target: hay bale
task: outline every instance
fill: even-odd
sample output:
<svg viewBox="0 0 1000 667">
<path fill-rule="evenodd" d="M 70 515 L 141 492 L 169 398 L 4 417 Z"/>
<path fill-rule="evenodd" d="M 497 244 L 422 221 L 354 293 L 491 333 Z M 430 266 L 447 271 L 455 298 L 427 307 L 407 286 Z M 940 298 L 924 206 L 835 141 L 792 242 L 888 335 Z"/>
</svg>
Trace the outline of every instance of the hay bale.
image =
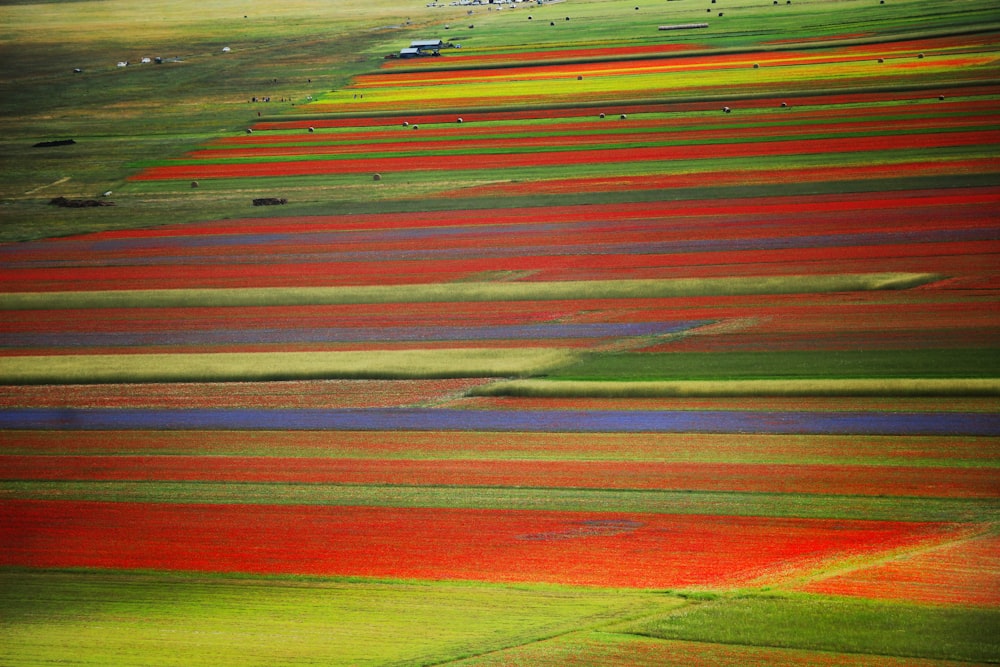
<svg viewBox="0 0 1000 667">
<path fill-rule="evenodd" d="M 599 114 L 599 118 L 602 119 L 604 119 L 606 116 L 606 114 L 602 112 L 602 113 Z"/>
<path fill-rule="evenodd" d="M 403 127 L 408 127 L 409 125 L 408 121 L 403 121 L 402 124 Z"/>
<path fill-rule="evenodd" d="M 754 63 L 753 66 L 754 69 L 759 69 L 759 65 L 758 63 Z"/>
<path fill-rule="evenodd" d="M 623 113 L 620 115 L 620 119 L 625 120 L 623 119 L 627 119 L 627 115 Z"/>
<path fill-rule="evenodd" d="M 198 188 L 199 186 L 199 185 L 198 181 L 192 181 L 191 184 L 191 188 Z"/>
<path fill-rule="evenodd" d="M 373 181 L 377 181 L 375 182 L 381 181 L 381 175 L 377 173 L 373 174 Z"/>
<path fill-rule="evenodd" d="M 462 117 L 458 117 L 456 122 L 460 124 L 463 123 L 464 123 L 464 119 Z"/>
<path fill-rule="evenodd" d="M 308 130 L 309 133 L 313 133 L 315 130 L 315 128 L 313 127 L 309 127 Z"/>
<path fill-rule="evenodd" d="M 578 81 L 583 79 L 582 75 L 578 75 L 577 78 Z"/>
<path fill-rule="evenodd" d="M 419 125 L 414 125 L 413 128 L 413 130 L 417 130 L 419 129 Z"/>
</svg>

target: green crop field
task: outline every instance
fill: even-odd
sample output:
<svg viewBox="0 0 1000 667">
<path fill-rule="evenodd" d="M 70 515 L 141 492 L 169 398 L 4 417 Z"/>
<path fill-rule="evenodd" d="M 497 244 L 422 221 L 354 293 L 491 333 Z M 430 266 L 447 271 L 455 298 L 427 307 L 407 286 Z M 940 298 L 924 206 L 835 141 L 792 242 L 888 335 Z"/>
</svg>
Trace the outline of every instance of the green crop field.
<svg viewBox="0 0 1000 667">
<path fill-rule="evenodd" d="M 590 665 L 940 667 L 1000 664 L 1000 14 L 994 0 L 555 0 L 462 3 L 424 0 L 144 3 L 120 0 L 0 0 L 0 665 Z M 412 40 L 443 39 L 438 57 L 397 58 Z"/>
</svg>

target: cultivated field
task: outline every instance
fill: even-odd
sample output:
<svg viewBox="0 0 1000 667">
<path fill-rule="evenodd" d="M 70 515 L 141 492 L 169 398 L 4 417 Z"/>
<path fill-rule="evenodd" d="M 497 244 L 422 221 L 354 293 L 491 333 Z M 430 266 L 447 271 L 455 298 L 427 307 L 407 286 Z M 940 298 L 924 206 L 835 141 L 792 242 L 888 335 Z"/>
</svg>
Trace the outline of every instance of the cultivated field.
<svg viewBox="0 0 1000 667">
<path fill-rule="evenodd" d="M 0 527 L 0 663 L 113 665 L 959 665 L 1000 663 L 1000 224 L 1000 13 L 986 0 L 946 3 L 923 0 L 672 0 L 651 5 L 615 0 L 440 6 L 396 1 L 244 4 L 210 0 L 195 14 L 172 3 L 21 1 L 0 6 L 4 93 L 0 105 Z M 417 38 L 448 41 L 438 57 L 388 58 Z"/>
</svg>

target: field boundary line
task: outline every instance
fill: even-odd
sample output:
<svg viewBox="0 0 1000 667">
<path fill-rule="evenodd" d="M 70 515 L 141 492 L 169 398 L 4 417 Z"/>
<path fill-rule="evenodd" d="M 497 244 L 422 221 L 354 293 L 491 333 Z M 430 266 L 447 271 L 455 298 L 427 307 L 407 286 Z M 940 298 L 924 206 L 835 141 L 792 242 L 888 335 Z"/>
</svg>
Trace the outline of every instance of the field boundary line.
<svg viewBox="0 0 1000 667">
<path fill-rule="evenodd" d="M 941 537 L 944 539 L 929 539 L 916 544 L 879 553 L 851 557 L 816 568 L 806 573 L 790 574 L 780 581 L 766 577 L 762 578 L 761 585 L 772 585 L 788 590 L 797 590 L 811 583 L 850 573 L 875 567 L 896 560 L 908 558 L 954 545 L 965 543 L 996 532 L 997 528 L 991 524 L 972 524 L 963 527 L 954 534 Z"/>
<path fill-rule="evenodd" d="M 30 190 L 25 192 L 24 195 L 30 195 L 38 192 L 41 190 L 61 184 L 71 180 L 71 177 L 67 176 L 59 179 L 51 183 L 39 186 Z"/>
</svg>

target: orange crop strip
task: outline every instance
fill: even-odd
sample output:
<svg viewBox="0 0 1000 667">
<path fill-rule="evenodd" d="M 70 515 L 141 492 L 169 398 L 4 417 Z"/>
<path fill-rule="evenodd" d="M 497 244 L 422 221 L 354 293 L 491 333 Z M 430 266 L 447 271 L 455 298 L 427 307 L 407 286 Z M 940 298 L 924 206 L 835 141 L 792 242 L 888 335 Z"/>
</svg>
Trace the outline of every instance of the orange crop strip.
<svg viewBox="0 0 1000 667">
<path fill-rule="evenodd" d="M 945 57 L 956 58 L 968 49 L 974 52 L 965 55 L 966 64 L 989 62 L 992 56 L 976 52 L 992 49 L 992 45 L 981 39 L 969 41 L 967 37 L 964 41 L 913 41 L 884 44 L 858 45 L 821 51 L 809 50 L 794 50 L 747 54 L 719 54 L 703 55 L 683 53 L 673 53 L 666 57 L 629 60 L 594 61 L 565 64 L 534 64 L 546 59 L 528 54 L 522 54 L 521 63 L 531 63 L 516 68 L 490 69 L 466 68 L 436 72 L 427 70 L 408 72 L 383 71 L 356 77 L 352 88 L 377 88 L 391 86 L 427 85 L 432 83 L 477 82 L 541 79 L 574 76 L 632 75 L 645 73 L 697 71 L 748 67 L 754 64 L 769 67 L 780 66 L 819 65 L 860 61 L 869 62 L 890 54 L 896 58 L 901 52 L 915 58 L 918 53 L 931 53 L 938 59 Z M 960 57 L 955 64 L 963 62 Z"/>
</svg>

